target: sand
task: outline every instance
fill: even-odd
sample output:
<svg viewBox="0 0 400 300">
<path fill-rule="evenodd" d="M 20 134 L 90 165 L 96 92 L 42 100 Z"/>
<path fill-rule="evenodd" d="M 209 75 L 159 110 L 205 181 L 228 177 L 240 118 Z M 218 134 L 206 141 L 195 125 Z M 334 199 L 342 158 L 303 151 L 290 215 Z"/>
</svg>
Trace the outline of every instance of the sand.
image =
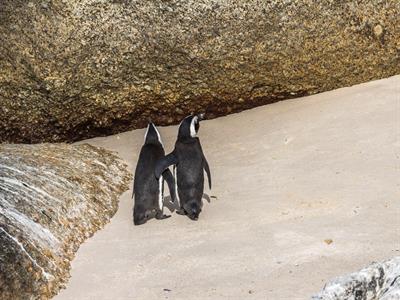
<svg viewBox="0 0 400 300">
<path fill-rule="evenodd" d="M 73 263 L 69 285 L 54 299 L 61 300 L 94 299 L 98 300 L 133 299 L 307 299 L 321 289 L 329 279 L 355 271 L 372 262 L 387 259 L 400 254 L 400 75 L 391 78 L 293 100 L 284 101 L 201 123 L 199 135 L 213 175 L 213 191 L 205 190 L 208 195 L 217 197 L 205 203 L 199 221 L 195 222 L 174 213 L 171 218 L 161 221 L 153 220 L 142 226 L 133 226 L 131 190 L 121 196 L 119 210 L 110 223 L 81 246 Z M 112 136 L 87 140 L 90 144 L 117 151 L 133 172 L 145 131 L 141 129 Z M 167 153 L 172 151 L 177 132 L 177 126 L 159 127 Z"/>
</svg>

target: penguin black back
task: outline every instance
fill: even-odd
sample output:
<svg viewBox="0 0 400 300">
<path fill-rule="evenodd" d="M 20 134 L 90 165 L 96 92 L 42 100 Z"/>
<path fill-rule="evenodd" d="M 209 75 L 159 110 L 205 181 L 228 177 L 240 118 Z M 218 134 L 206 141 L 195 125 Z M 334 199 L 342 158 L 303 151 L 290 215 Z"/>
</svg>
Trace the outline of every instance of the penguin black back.
<svg viewBox="0 0 400 300">
<path fill-rule="evenodd" d="M 205 157 L 197 134 L 200 126 L 199 122 L 205 115 L 187 116 L 181 123 L 178 131 L 178 135 L 174 151 L 159 161 L 156 166 L 155 174 L 157 179 L 169 165 L 175 165 L 174 170 L 176 170 L 175 178 L 178 190 L 178 199 L 180 207 L 178 213 L 185 214 L 192 220 L 197 220 L 202 209 L 202 198 L 204 187 L 204 170 L 206 171 L 210 188 L 211 190 L 211 176 L 208 163 Z"/>
<path fill-rule="evenodd" d="M 149 123 L 145 136 L 145 140 L 141 150 L 135 172 L 134 184 L 133 191 L 135 200 L 133 216 L 135 225 L 145 224 L 154 211 L 156 219 L 163 219 L 169 217 L 163 214 L 163 179 L 167 181 L 170 190 L 171 198 L 175 200 L 175 185 L 173 176 L 169 169 L 165 170 L 159 178 L 154 177 L 154 169 L 158 160 L 164 157 L 165 153 L 159 132 L 153 124 Z"/>
</svg>

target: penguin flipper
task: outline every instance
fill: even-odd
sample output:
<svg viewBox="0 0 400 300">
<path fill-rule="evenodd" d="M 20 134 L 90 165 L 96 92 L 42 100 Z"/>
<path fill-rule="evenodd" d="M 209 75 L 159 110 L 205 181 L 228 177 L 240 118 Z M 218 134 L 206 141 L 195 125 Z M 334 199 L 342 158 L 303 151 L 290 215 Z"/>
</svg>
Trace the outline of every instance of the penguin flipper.
<svg viewBox="0 0 400 300">
<path fill-rule="evenodd" d="M 210 190 L 211 190 L 212 184 L 211 175 L 208 163 L 205 157 L 203 155 L 204 161 L 204 168 L 207 174 L 208 182 Z"/>
<path fill-rule="evenodd" d="M 175 181 L 174 177 L 169 169 L 167 168 L 162 174 L 163 177 L 166 182 L 167 182 L 171 197 L 172 201 L 172 202 L 176 203 L 177 196 L 176 193 L 175 185 Z"/>
<path fill-rule="evenodd" d="M 174 153 L 174 151 L 163 158 L 159 160 L 156 164 L 155 171 L 155 176 L 158 180 L 164 171 L 166 169 L 171 165 L 177 164 L 178 162 L 178 161 Z"/>
</svg>

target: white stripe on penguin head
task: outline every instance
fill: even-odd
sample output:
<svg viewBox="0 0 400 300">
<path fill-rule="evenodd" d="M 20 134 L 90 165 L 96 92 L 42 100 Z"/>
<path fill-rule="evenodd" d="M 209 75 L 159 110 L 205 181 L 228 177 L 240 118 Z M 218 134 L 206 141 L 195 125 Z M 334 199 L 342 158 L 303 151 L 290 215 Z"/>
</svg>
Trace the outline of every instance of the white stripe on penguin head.
<svg viewBox="0 0 400 300">
<path fill-rule="evenodd" d="M 195 129 L 195 124 L 198 120 L 198 117 L 196 116 L 194 116 L 191 122 L 190 127 L 190 134 L 192 138 L 195 138 L 197 135 L 197 133 Z"/>
<path fill-rule="evenodd" d="M 164 147 L 163 142 L 162 142 L 160 134 L 156 126 L 153 124 L 153 126 L 156 132 L 158 137 L 158 141 L 160 142 L 163 147 Z"/>
<path fill-rule="evenodd" d="M 148 133 L 151 123 L 149 123 L 146 130 L 144 137 L 144 144 L 146 141 Z"/>
</svg>

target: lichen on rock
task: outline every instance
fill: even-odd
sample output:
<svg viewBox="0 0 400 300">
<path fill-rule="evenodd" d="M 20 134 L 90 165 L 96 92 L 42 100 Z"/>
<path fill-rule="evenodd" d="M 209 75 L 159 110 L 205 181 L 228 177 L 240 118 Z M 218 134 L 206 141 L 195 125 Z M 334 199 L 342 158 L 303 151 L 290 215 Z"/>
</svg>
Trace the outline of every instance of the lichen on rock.
<svg viewBox="0 0 400 300">
<path fill-rule="evenodd" d="M 210 118 L 281 100 L 320 92 L 386 77 L 400 73 L 400 1 L 327 1 L 235 0 L 137 1 L 115 0 L 111 1 L 89 0 L 2 0 L 0 7 L 0 141 L 18 142 L 67 141 L 109 134 L 142 127 L 151 119 L 159 125 L 178 123 L 187 113 L 202 111 Z"/>
<path fill-rule="evenodd" d="M 325 286 L 322 292 L 311 298 L 314 300 L 342 300 L 346 299 L 363 300 L 393 300 L 400 299 L 400 257 L 394 257 L 396 258 L 379 263 L 375 263 L 359 271 L 346 276 L 340 277 L 332 281 Z"/>
<path fill-rule="evenodd" d="M 69 276 L 70 263 L 80 244 L 111 219 L 117 209 L 119 195 L 128 188 L 130 177 L 125 165 L 113 154 L 106 150 L 87 145 L 48 144 L 34 145 L 4 145 L 0 146 L 0 299 L 49 299 L 64 285 Z"/>
</svg>

